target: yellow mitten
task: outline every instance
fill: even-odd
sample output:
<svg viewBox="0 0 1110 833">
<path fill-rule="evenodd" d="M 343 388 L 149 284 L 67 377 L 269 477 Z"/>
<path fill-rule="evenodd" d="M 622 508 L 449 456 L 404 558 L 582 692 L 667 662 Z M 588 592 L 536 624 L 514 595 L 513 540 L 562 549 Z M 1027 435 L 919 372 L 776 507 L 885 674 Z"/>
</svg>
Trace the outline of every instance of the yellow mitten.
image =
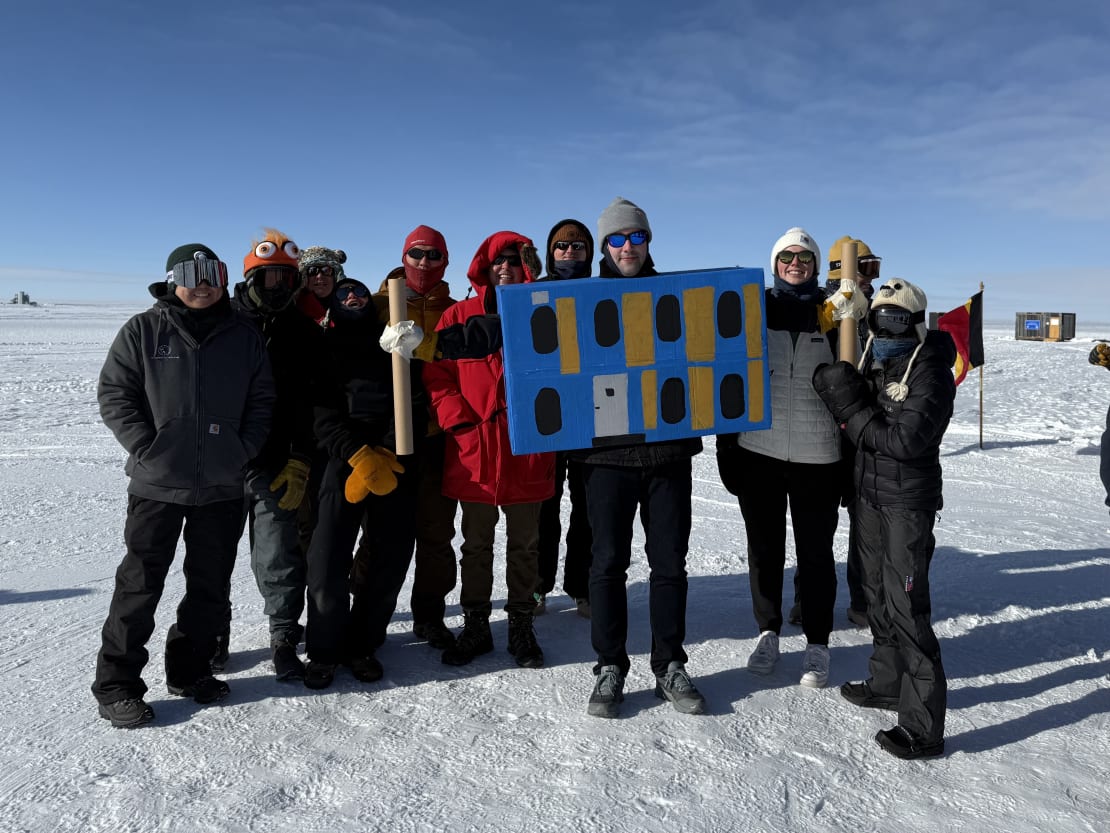
<svg viewBox="0 0 1110 833">
<path fill-rule="evenodd" d="M 349 503 L 359 503 L 371 493 L 381 496 L 391 493 L 397 486 L 396 473 L 403 473 L 404 469 L 393 452 L 380 446 L 373 449 L 364 445 L 347 461 L 353 469 L 345 484 L 345 497 Z"/>
<path fill-rule="evenodd" d="M 309 465 L 299 459 L 291 458 L 286 464 L 269 486 L 270 492 L 276 492 L 284 486 L 286 491 L 278 503 L 279 508 L 286 511 L 296 510 L 300 506 L 305 493 L 310 470 Z"/>
</svg>

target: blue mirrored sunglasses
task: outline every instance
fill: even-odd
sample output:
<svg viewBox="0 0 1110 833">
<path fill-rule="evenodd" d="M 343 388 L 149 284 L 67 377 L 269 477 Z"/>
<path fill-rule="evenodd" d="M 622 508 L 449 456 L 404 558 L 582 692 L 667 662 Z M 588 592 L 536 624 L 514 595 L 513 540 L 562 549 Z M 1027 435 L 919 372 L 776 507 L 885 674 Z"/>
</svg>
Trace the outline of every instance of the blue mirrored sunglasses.
<svg viewBox="0 0 1110 833">
<path fill-rule="evenodd" d="M 607 236 L 606 241 L 611 248 L 618 249 L 624 246 L 626 242 L 630 241 L 634 245 L 641 245 L 647 241 L 647 233 L 644 231 L 635 231 L 628 234 L 614 233 Z"/>
</svg>

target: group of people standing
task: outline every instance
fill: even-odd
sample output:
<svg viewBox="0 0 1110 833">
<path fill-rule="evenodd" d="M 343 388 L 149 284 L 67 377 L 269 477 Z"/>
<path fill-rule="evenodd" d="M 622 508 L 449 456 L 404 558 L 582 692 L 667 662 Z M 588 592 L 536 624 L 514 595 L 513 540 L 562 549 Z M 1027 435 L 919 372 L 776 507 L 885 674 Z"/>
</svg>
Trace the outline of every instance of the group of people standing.
<svg viewBox="0 0 1110 833">
<path fill-rule="evenodd" d="M 126 322 L 109 351 L 98 389 L 102 418 L 130 455 L 125 554 L 103 631 L 93 691 L 102 717 L 123 728 L 153 720 L 142 676 L 157 605 L 180 536 L 184 535 L 186 592 L 166 639 L 166 679 L 169 692 L 206 704 L 226 697 L 230 687 L 212 674 L 227 660 L 231 573 L 244 522 L 250 537 L 251 564 L 268 616 L 276 679 L 326 689 L 342 666 L 364 683 L 381 679 L 380 649 L 413 558 L 412 631 L 456 667 L 494 650 L 490 624 L 496 525 L 505 515 L 507 650 L 524 669 L 545 663 L 535 630 L 558 572 L 563 489 L 571 495 L 563 589 L 591 624 L 595 676 L 586 711 L 597 717 L 618 717 L 630 666 L 626 585 L 637 511 L 644 531 L 649 575 L 650 660 L 656 695 L 684 714 L 703 714 L 707 703 L 686 669 L 687 554 L 691 529 L 692 459 L 703 447 L 699 438 L 514 456 L 510 447 L 496 285 L 585 278 L 594 272 L 595 240 L 586 224 L 567 218 L 552 226 L 542 260 L 530 238 L 508 230 L 482 240 L 466 272 L 474 295 L 456 302 L 444 278 L 450 255 L 442 233 L 420 225 L 403 242 L 401 262 L 376 292 L 344 272 L 345 253 L 319 245 L 303 249 L 272 229 L 244 257 L 243 279 L 230 292 L 226 266 L 206 245 L 188 244 L 170 252 L 165 279 L 150 286 L 156 305 Z M 954 348 L 946 334 L 925 331 L 925 293 L 903 279 L 886 281 L 869 304 L 880 261 L 864 245 L 856 282 L 820 284 L 821 249 L 804 229 L 792 227 L 771 247 L 771 285 L 765 289 L 772 428 L 716 438 L 721 482 L 737 497 L 745 523 L 753 610 L 760 634 L 747 668 L 768 675 L 780 660 L 787 509 L 797 545 L 797 616 L 807 640 L 799 683 L 816 689 L 827 685 L 836 588 L 833 542 L 841 502 L 850 508 L 852 611 L 869 621 L 875 641 L 869 679 L 840 688 L 856 706 L 898 709 L 898 724 L 876 739 L 900 758 L 942 753 L 946 682 L 930 620 L 928 577 L 933 521 L 941 499 L 939 445 L 952 411 Z M 650 250 L 653 232 L 644 209 L 618 196 L 599 216 L 597 273 L 603 278 L 649 278 L 657 274 Z M 392 353 L 409 358 L 413 454 L 397 457 Z M 848 318 L 863 348 L 858 366 L 836 360 L 839 323 Z M 403 279 L 408 319 L 389 324 L 388 279 Z M 446 600 L 461 575 L 462 632 L 447 627 Z M 453 545 L 457 515 L 463 536 L 458 565 Z M 838 278 L 840 239 L 829 265 Z M 307 664 L 297 653 L 303 636 Z"/>
</svg>

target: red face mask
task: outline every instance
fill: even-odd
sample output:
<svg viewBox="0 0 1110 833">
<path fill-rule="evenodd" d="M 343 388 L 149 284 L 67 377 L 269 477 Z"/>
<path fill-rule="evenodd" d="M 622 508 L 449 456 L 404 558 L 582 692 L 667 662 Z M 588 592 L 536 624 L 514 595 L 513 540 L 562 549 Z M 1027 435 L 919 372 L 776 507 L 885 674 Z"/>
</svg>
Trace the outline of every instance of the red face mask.
<svg viewBox="0 0 1110 833">
<path fill-rule="evenodd" d="M 442 280 L 448 263 L 447 248 L 442 234 L 428 226 L 420 225 L 407 236 L 402 253 L 402 265 L 404 265 L 406 285 L 419 295 L 424 295 Z M 427 260 L 421 261 L 422 265 L 433 266 L 433 268 L 421 269 L 410 265 L 404 253 L 415 245 L 434 248 L 443 253 L 443 258 L 433 263 Z"/>
<path fill-rule="evenodd" d="M 404 268 L 406 285 L 414 291 L 423 296 L 442 280 L 447 265 L 441 262 L 436 268 L 423 270 L 406 264 Z"/>
</svg>

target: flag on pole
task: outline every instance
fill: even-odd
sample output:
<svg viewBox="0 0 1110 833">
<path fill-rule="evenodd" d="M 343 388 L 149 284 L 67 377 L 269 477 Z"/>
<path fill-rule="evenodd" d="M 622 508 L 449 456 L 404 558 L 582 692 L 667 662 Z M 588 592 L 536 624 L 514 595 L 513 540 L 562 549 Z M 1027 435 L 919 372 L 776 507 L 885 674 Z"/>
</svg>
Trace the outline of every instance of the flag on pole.
<svg viewBox="0 0 1110 833">
<path fill-rule="evenodd" d="M 949 333 L 954 340 L 957 351 L 957 357 L 954 367 L 956 385 L 960 384 L 966 377 L 968 370 L 984 365 L 984 354 L 982 328 L 982 314 L 983 290 L 979 291 L 963 305 L 951 311 L 940 315 L 938 321 L 938 329 Z"/>
</svg>

